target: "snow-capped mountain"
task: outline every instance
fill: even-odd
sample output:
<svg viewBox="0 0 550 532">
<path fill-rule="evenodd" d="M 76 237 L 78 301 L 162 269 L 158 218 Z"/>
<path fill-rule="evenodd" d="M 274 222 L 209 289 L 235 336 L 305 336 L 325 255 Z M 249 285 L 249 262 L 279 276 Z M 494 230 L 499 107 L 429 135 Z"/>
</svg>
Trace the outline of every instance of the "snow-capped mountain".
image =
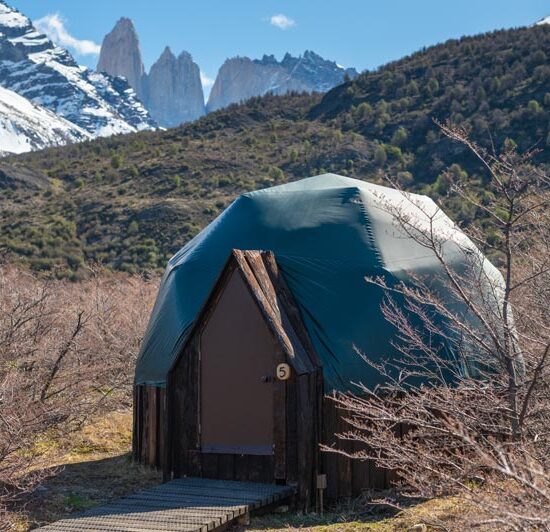
<svg viewBox="0 0 550 532">
<path fill-rule="evenodd" d="M 269 92 L 276 94 L 284 94 L 291 91 L 316 92 L 325 92 L 344 81 L 346 77 L 353 78 L 359 75 L 354 68 L 345 68 L 332 61 L 327 60 L 312 51 L 307 51 L 297 58 L 287 53 L 280 62 L 272 55 L 264 55 L 262 59 L 253 60 L 246 57 L 238 57 L 227 60 L 219 70 L 208 101 L 207 110 L 211 112 L 231 104 L 240 102 L 255 96 L 260 96 Z"/>
<path fill-rule="evenodd" d="M 543 25 L 550 24 L 550 16 L 548 16 L 536 22 L 535 25 Z"/>
<path fill-rule="evenodd" d="M 19 153 L 91 139 L 91 134 L 48 110 L 7 89 L 0 87 L 0 156 L 10 153 Z"/>
<path fill-rule="evenodd" d="M 0 86 L 10 90 L 66 119 L 95 137 L 155 128 L 156 125 L 136 96 L 134 91 L 123 78 L 112 77 L 106 74 L 93 72 L 85 67 L 79 66 L 68 51 L 55 45 L 35 28 L 27 17 L 0 0 Z"/>
<path fill-rule="evenodd" d="M 359 74 L 355 68 L 346 68 L 333 61 L 327 60 L 310 50 L 306 50 L 303 55 L 294 58 L 290 53 L 286 53 L 280 64 L 293 78 L 299 80 L 310 88 L 315 92 L 326 92 L 342 82 L 347 75 L 351 80 Z M 274 60 L 274 56 L 264 56 L 261 63 L 270 63 Z"/>
</svg>

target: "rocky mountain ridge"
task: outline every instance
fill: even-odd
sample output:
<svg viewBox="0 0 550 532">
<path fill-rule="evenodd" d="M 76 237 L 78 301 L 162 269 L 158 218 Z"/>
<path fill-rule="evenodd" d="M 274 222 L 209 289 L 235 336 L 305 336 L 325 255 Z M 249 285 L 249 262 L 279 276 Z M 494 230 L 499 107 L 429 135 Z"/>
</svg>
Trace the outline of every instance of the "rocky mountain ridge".
<svg viewBox="0 0 550 532">
<path fill-rule="evenodd" d="M 28 18 L 4 2 L 0 0 L 0 86 L 5 88 L 50 111 L 88 133 L 93 137 L 132 132 L 147 129 L 153 129 L 156 125 L 125 80 L 94 72 L 78 64 L 67 50 L 55 45 L 44 35 L 37 30 Z"/>
<path fill-rule="evenodd" d="M 176 57 L 168 46 L 153 65 L 143 81 L 145 94 L 144 98 L 145 104 L 154 119 L 164 127 L 175 127 L 203 116 L 205 112 L 204 97 L 199 68 L 188 52 L 183 51 Z"/>
<path fill-rule="evenodd" d="M 199 68 L 188 52 L 182 52 L 177 58 L 167 46 L 148 74 L 144 70 L 139 40 L 132 22 L 126 18 L 121 18 L 105 38 L 102 44 L 97 70 L 106 72 L 112 75 L 125 77 L 141 99 L 153 118 L 163 127 L 173 127 L 196 119 L 209 112 L 267 93 L 284 94 L 294 91 L 301 92 L 326 92 L 348 78 L 353 79 L 359 74 L 352 68 L 347 69 L 308 50 L 302 56 L 294 57 L 287 53 L 280 62 L 272 55 L 264 55 L 262 59 L 239 57 L 228 59 L 220 68 L 207 105 L 205 106 Z"/>
<path fill-rule="evenodd" d="M 197 119 L 205 114 L 204 98 L 198 65 L 194 63 L 190 54 L 184 51 L 177 58 L 167 46 L 148 74 L 144 70 L 138 35 L 131 20 L 127 18 L 121 18 L 110 33 L 103 40 L 97 70 L 115 76 L 125 77 L 130 85 L 132 86 L 155 121 L 163 127 L 173 127 Z"/>
<path fill-rule="evenodd" d="M 97 66 L 97 71 L 109 73 L 116 76 L 124 77 L 135 91 L 139 98 L 143 100 L 143 79 L 145 72 L 140 50 L 139 39 L 131 20 L 123 17 L 117 23 L 111 32 L 105 36 L 101 49 L 99 60 Z"/>
<path fill-rule="evenodd" d="M 255 96 L 261 96 L 268 93 L 279 95 L 294 91 L 311 93 L 316 92 L 326 92 L 340 84 L 346 79 L 354 79 L 359 73 L 353 68 L 345 68 L 332 61 L 327 60 L 307 49 L 303 55 L 295 57 L 287 53 L 280 62 L 272 55 L 265 55 L 259 60 L 253 60 L 246 57 L 236 57 L 227 60 L 220 69 L 210 95 L 206 111 L 211 112 L 234 103 L 239 103 Z"/>
</svg>

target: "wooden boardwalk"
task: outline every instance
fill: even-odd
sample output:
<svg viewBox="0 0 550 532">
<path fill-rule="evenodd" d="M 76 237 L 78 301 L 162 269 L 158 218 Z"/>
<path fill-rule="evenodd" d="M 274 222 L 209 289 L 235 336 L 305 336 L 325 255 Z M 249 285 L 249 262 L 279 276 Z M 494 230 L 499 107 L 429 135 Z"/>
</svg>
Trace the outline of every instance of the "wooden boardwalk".
<svg viewBox="0 0 550 532">
<path fill-rule="evenodd" d="M 79 514 L 74 515 L 39 529 L 47 532 L 208 532 L 224 528 L 240 519 L 247 517 L 250 512 L 293 496 L 294 489 L 290 487 L 246 482 L 215 480 L 199 478 L 181 478 L 154 487 Z"/>
</svg>

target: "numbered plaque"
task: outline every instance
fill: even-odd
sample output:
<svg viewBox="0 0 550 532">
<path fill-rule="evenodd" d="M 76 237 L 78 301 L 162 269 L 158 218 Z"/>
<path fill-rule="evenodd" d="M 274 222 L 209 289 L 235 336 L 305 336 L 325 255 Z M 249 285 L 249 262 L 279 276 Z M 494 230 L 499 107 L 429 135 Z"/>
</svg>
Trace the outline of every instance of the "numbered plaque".
<svg viewBox="0 0 550 532">
<path fill-rule="evenodd" d="M 291 374 L 291 369 L 289 365 L 285 363 L 282 363 L 278 365 L 276 369 L 276 373 L 277 379 L 283 381 L 289 379 L 289 378 Z"/>
</svg>

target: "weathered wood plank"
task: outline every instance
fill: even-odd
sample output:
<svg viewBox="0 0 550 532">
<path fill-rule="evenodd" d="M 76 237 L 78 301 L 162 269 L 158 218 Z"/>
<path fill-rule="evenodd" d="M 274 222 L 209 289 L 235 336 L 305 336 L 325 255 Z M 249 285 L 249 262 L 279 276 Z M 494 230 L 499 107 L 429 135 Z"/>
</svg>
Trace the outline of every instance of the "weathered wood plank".
<svg viewBox="0 0 550 532">
<path fill-rule="evenodd" d="M 142 413 L 141 417 L 143 421 L 143 425 L 141 433 L 141 463 L 147 464 L 148 456 L 148 443 L 149 439 L 148 434 L 150 430 L 150 426 L 148 420 L 148 415 L 147 411 L 149 406 L 148 401 L 147 387 L 142 385 L 141 390 L 141 403 Z"/>
<path fill-rule="evenodd" d="M 359 495 L 371 485 L 369 460 L 354 460 L 352 464 L 352 491 L 354 495 Z M 360 443 L 355 441 L 352 445 L 352 449 L 355 453 L 360 451 L 365 447 Z"/>
<path fill-rule="evenodd" d="M 132 437 L 132 458 L 135 462 L 139 460 L 139 454 L 138 443 L 139 439 L 138 432 L 138 421 L 139 417 L 138 406 L 138 386 L 133 386 L 133 414 Z"/>
<path fill-rule="evenodd" d="M 156 453 L 157 457 L 157 467 L 163 469 L 165 458 L 165 451 L 166 447 L 165 443 L 166 427 L 166 388 L 157 388 L 158 413 L 157 432 L 157 449 Z"/>
<path fill-rule="evenodd" d="M 218 454 L 203 453 L 201 454 L 202 466 L 202 476 L 213 479 L 218 478 Z"/>
<path fill-rule="evenodd" d="M 220 526 L 226 522 L 218 519 L 205 519 L 171 522 L 164 518 L 159 523 L 158 519 L 153 520 L 147 519 L 144 511 L 139 517 L 133 518 L 126 516 L 106 516 L 94 518 L 84 518 L 78 519 L 77 524 L 79 527 L 90 526 L 107 526 L 123 530 L 128 530 L 129 528 L 146 531 L 155 531 L 176 532 L 197 530 L 205 526 L 210 530 Z"/>
<path fill-rule="evenodd" d="M 276 291 L 277 296 L 282 303 L 292 327 L 297 334 L 309 357 L 313 367 L 322 367 L 321 362 L 316 353 L 308 333 L 301 316 L 299 308 L 275 260 L 275 255 L 271 252 L 263 252 L 262 258 L 269 276 Z"/>
<path fill-rule="evenodd" d="M 288 385 L 286 392 L 286 477 L 287 483 L 293 484 L 297 484 L 299 467 L 298 456 L 298 437 L 297 433 L 298 429 L 298 414 L 297 391 L 297 385 L 295 377 Z"/>
<path fill-rule="evenodd" d="M 277 380 L 273 385 L 273 410 L 274 422 L 273 427 L 274 431 L 274 478 L 278 480 L 282 480 L 286 479 L 286 454 L 287 450 L 286 435 L 286 390 L 288 381 L 281 381 Z M 278 364 L 286 362 L 286 358 L 280 347 L 275 347 L 275 368 Z M 295 380 L 294 376 L 291 380 Z"/>
<path fill-rule="evenodd" d="M 153 504 L 144 507 L 135 505 L 113 504 L 95 510 L 86 512 L 86 516 L 94 516 L 98 517 L 103 515 L 123 517 L 127 516 L 133 518 L 139 517 L 145 520 L 156 520 L 160 517 L 164 520 L 171 522 L 186 522 L 199 520 L 205 517 L 216 519 L 222 519 L 226 516 L 235 517 L 242 514 L 236 509 L 243 509 L 247 508 L 243 506 L 235 507 L 208 507 L 188 506 L 167 510 L 162 507 L 157 507 Z"/>
<path fill-rule="evenodd" d="M 248 509 L 247 505 L 228 506 L 230 505 L 218 506 L 210 506 L 202 504 L 198 505 L 193 499 L 187 500 L 182 496 L 180 503 L 177 507 L 161 505 L 152 502 L 144 507 L 143 502 L 133 501 L 117 501 L 109 505 L 92 510 L 87 511 L 85 515 L 102 515 L 106 513 L 114 515 L 125 514 L 134 516 L 143 514 L 146 509 L 147 516 L 152 516 L 173 519 L 185 519 L 189 516 L 201 515 L 214 516 L 218 516 L 222 514 L 230 515 L 234 518 L 244 514 Z"/>
<path fill-rule="evenodd" d="M 312 424 L 311 415 L 311 408 L 307 375 L 297 378 L 297 392 L 298 402 L 297 406 L 298 412 L 298 428 L 297 432 L 299 472 L 298 473 L 299 483 L 298 496 L 301 501 L 308 505 L 311 495 L 311 488 L 309 480 L 311 473 L 311 456 L 310 440 Z"/>
<path fill-rule="evenodd" d="M 146 461 L 148 465 L 155 466 L 157 465 L 157 442 L 158 420 L 158 411 L 157 388 L 148 385 L 146 389 L 147 397 L 147 416 L 146 420 L 148 426 L 147 441 L 147 452 Z"/>
</svg>

